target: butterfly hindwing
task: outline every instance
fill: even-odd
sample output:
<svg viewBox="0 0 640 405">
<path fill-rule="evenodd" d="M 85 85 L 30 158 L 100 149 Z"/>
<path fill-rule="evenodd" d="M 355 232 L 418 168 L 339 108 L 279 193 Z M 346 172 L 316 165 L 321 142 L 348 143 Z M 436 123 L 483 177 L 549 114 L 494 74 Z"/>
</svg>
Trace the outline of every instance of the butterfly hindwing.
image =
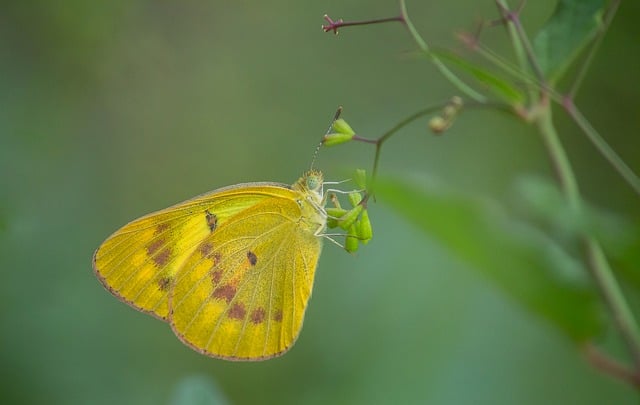
<svg viewBox="0 0 640 405">
<path fill-rule="evenodd" d="M 283 353 L 293 344 L 301 328 L 307 303 L 311 293 L 314 275 L 321 248 L 321 239 L 306 227 L 300 226 L 302 212 L 300 208 L 298 195 L 284 198 L 270 198 L 251 206 L 229 218 L 208 235 L 184 263 L 171 288 L 170 297 L 171 314 L 170 321 L 175 333 L 188 345 L 207 355 L 235 360 L 268 358 Z"/>
</svg>

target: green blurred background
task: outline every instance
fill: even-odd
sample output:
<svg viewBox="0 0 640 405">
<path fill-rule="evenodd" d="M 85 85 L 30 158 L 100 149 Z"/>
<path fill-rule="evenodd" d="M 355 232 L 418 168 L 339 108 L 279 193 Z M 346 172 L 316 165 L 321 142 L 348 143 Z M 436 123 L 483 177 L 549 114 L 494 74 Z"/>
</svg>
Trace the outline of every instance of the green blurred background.
<svg viewBox="0 0 640 405">
<path fill-rule="evenodd" d="M 126 307 L 103 289 L 90 268 L 93 251 L 112 232 L 133 218 L 214 188 L 247 181 L 293 182 L 308 166 L 314 149 L 338 104 L 345 107 L 344 117 L 362 134 L 377 136 L 413 111 L 450 97 L 455 91 L 426 60 L 414 56 L 414 45 L 401 25 L 393 24 L 343 30 L 337 37 L 320 31 L 323 13 L 352 20 L 396 15 L 397 5 L 393 0 L 298 2 L 217 1 L 167 2 L 134 0 L 101 2 L 71 1 L 2 2 L 0 16 L 0 243 L 2 330 L 0 337 L 0 395 L 3 403 L 135 404 L 202 403 L 290 403 L 579 404 L 632 403 L 637 399 L 632 389 L 593 370 L 568 339 L 548 324 L 524 310 L 379 201 L 370 208 L 375 238 L 354 257 L 328 244 L 324 250 L 304 328 L 296 346 L 284 357 L 261 363 L 231 363 L 204 357 L 179 343 L 167 325 Z M 384 147 L 381 173 L 413 177 L 431 176 L 467 192 L 503 200 L 511 191 L 515 179 L 524 174 L 551 175 L 544 152 L 533 130 L 499 113 L 480 111 L 467 113 L 445 137 L 431 137 L 423 121 L 409 127 Z M 576 102 L 637 174 L 640 170 L 639 3 L 626 1 L 621 8 Z M 560 117 L 559 126 L 586 197 L 598 206 L 638 218 L 638 199 L 567 119 Z M 409 1 L 409 10 L 418 28 L 430 43 L 459 49 L 455 33 L 473 29 L 480 18 L 496 18 L 493 1 Z M 370 167 L 373 149 L 365 144 L 323 150 L 317 164 L 330 179 L 344 179 L 354 167 Z M 554 2 L 528 2 L 523 19 L 533 33 L 553 11 Z M 498 51 L 511 54 L 502 27 L 486 31 L 483 40 Z"/>
</svg>

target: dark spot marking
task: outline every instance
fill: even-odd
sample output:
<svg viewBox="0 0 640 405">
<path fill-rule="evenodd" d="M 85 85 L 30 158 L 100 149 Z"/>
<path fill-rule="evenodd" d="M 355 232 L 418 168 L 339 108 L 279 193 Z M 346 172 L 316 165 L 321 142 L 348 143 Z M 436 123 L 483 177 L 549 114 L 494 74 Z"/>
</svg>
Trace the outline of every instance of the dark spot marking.
<svg viewBox="0 0 640 405">
<path fill-rule="evenodd" d="M 236 288 L 231 285 L 227 284 L 225 284 L 215 289 L 212 294 L 213 298 L 220 299 L 225 299 L 228 304 L 231 300 L 232 300 L 236 293 Z"/>
<path fill-rule="evenodd" d="M 200 245 L 200 249 L 199 249 L 203 257 L 207 257 L 211 252 L 213 248 L 213 245 L 209 242 L 205 242 Z"/>
<path fill-rule="evenodd" d="M 266 313 L 264 309 L 265 308 L 260 307 L 252 311 L 251 316 L 251 322 L 255 324 L 258 324 L 263 322 L 265 318 Z"/>
<path fill-rule="evenodd" d="M 256 254 L 251 251 L 248 251 L 247 253 L 247 257 L 251 265 L 254 266 L 256 265 L 258 259 L 256 255 Z"/>
<path fill-rule="evenodd" d="M 157 265 L 161 267 L 165 265 L 169 260 L 171 256 L 171 249 L 169 248 L 164 248 L 161 252 L 153 256 L 152 259 Z"/>
<path fill-rule="evenodd" d="M 246 312 L 246 311 L 243 304 L 239 303 L 235 303 L 231 308 L 228 313 L 229 318 L 241 320 L 245 318 Z"/>
<path fill-rule="evenodd" d="M 215 285 L 219 284 L 220 281 L 222 277 L 222 269 L 218 269 L 214 271 L 212 268 L 211 274 L 212 280 L 214 284 Z"/>
<path fill-rule="evenodd" d="M 283 318 L 283 315 L 282 310 L 278 310 L 274 312 L 273 319 L 278 322 L 281 322 Z"/>
<path fill-rule="evenodd" d="M 213 256 L 214 265 L 218 265 L 220 263 L 221 259 L 221 254 L 220 252 L 216 252 Z"/>
<path fill-rule="evenodd" d="M 160 234 L 166 230 L 170 227 L 169 223 L 161 223 L 163 224 L 159 224 L 156 228 L 155 234 L 157 235 Z"/>
<path fill-rule="evenodd" d="M 157 252 L 160 248 L 164 246 L 165 242 L 165 238 L 157 238 L 157 239 L 147 246 L 147 251 L 150 256 Z"/>
<path fill-rule="evenodd" d="M 163 277 L 158 280 L 158 285 L 161 291 L 168 291 L 169 288 L 172 280 L 170 277 Z"/>
<path fill-rule="evenodd" d="M 218 221 L 218 219 L 216 215 L 206 210 L 205 212 L 207 225 L 212 233 L 215 229 L 216 229 Z"/>
</svg>

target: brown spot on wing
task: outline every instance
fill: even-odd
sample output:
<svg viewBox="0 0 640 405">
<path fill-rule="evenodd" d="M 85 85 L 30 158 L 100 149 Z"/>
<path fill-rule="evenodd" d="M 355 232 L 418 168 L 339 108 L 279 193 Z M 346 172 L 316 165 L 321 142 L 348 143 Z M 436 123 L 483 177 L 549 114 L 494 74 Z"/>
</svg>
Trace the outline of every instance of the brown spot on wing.
<svg viewBox="0 0 640 405">
<path fill-rule="evenodd" d="M 229 284 L 225 284 L 215 289 L 212 294 L 212 297 L 216 299 L 224 299 L 228 303 L 233 299 L 236 293 L 236 288 Z"/>
<path fill-rule="evenodd" d="M 246 311 L 243 304 L 241 303 L 235 303 L 230 309 L 228 313 L 228 317 L 233 319 L 237 319 L 241 320 L 245 318 L 246 312 Z"/>
<path fill-rule="evenodd" d="M 159 250 L 165 245 L 166 240 L 163 238 L 158 238 L 148 245 L 146 249 L 149 255 L 150 256 L 151 256 Z"/>
<path fill-rule="evenodd" d="M 273 317 L 274 321 L 281 322 L 283 318 L 283 315 L 282 310 L 276 310 L 273 315 Z"/>
<path fill-rule="evenodd" d="M 172 281 L 170 277 L 163 277 L 158 280 L 158 285 L 161 291 L 168 291 Z"/>
<path fill-rule="evenodd" d="M 152 259 L 156 264 L 160 267 L 164 266 L 169 260 L 171 256 L 171 249 L 167 247 L 168 248 L 165 248 L 159 253 L 153 256 Z"/>
<path fill-rule="evenodd" d="M 214 265 L 216 265 L 220 263 L 221 259 L 221 253 L 219 252 L 215 252 L 213 256 Z"/>
<path fill-rule="evenodd" d="M 219 283 L 222 277 L 222 269 L 216 269 L 215 272 L 213 268 L 211 272 L 211 277 L 215 287 Z"/>
<path fill-rule="evenodd" d="M 256 265 L 258 259 L 255 253 L 251 251 L 248 251 L 247 253 L 247 257 L 251 265 L 254 266 Z"/>
<path fill-rule="evenodd" d="M 264 309 L 265 308 L 259 307 L 252 311 L 250 319 L 252 323 L 257 324 L 261 323 L 264 321 L 266 313 Z"/>
<path fill-rule="evenodd" d="M 165 223 L 160 224 L 156 227 L 155 234 L 157 235 L 162 233 L 170 227 L 169 223 L 165 222 Z"/>
<path fill-rule="evenodd" d="M 205 213 L 206 222 L 211 232 L 212 232 L 216 229 L 218 221 L 218 219 L 216 215 L 206 210 Z"/>
<path fill-rule="evenodd" d="M 213 250 L 213 246 L 212 243 L 208 242 L 205 242 L 201 244 L 199 250 L 203 257 L 207 257 L 211 252 Z"/>
</svg>

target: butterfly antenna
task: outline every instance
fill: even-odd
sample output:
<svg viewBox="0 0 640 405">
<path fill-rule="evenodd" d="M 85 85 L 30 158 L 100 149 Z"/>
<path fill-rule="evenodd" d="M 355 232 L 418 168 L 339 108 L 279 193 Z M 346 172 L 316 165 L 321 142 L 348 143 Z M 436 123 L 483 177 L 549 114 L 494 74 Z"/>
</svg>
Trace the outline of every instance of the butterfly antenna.
<svg viewBox="0 0 640 405">
<path fill-rule="evenodd" d="M 333 124 L 340 116 L 342 112 L 342 106 L 339 106 L 325 134 L 325 136 L 329 134 L 332 130 Z M 319 144 L 317 146 L 314 152 L 310 167 L 310 169 L 312 169 L 320 149 L 323 143 L 322 139 Z"/>
</svg>

